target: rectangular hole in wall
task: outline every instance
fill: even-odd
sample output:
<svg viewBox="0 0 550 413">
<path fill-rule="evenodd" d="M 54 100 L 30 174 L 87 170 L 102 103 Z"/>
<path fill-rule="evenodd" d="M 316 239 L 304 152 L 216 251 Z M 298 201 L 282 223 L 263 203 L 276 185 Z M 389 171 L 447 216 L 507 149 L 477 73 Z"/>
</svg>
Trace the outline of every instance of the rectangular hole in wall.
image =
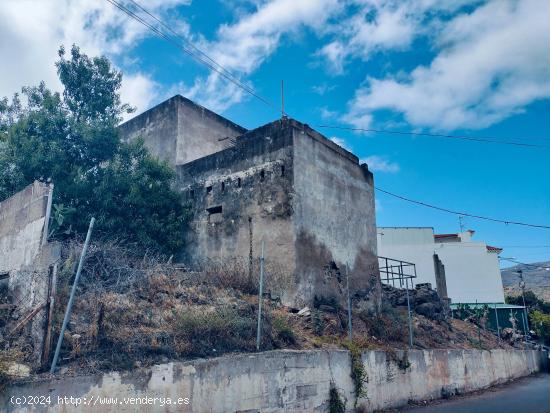
<svg viewBox="0 0 550 413">
<path fill-rule="evenodd" d="M 222 192 L 225 191 L 225 182 L 222 182 L 221 185 L 221 190 Z"/>
<path fill-rule="evenodd" d="M 241 187 L 241 178 L 238 178 L 237 181 L 237 186 L 240 187 Z"/>
<path fill-rule="evenodd" d="M 189 198 L 194 198 L 194 190 L 190 190 L 189 193 Z"/>
<path fill-rule="evenodd" d="M 285 166 L 283 165 L 281 165 L 281 176 L 284 177 L 285 175 Z"/>
<path fill-rule="evenodd" d="M 265 179 L 265 172 L 266 171 L 262 170 L 260 172 L 260 181 L 264 181 Z"/>
<path fill-rule="evenodd" d="M 209 194 L 212 192 L 212 186 L 208 186 L 206 189 L 208 195 Z"/>
<path fill-rule="evenodd" d="M 222 207 L 223 206 L 219 205 L 217 206 L 213 206 L 206 209 L 209 214 L 208 217 L 208 222 L 212 224 L 218 223 L 222 222 Z"/>
<path fill-rule="evenodd" d="M 207 208 L 206 207 L 207 212 L 212 215 L 213 214 L 221 214 L 222 212 L 222 206 L 220 205 L 216 206 L 214 206 Z"/>
</svg>

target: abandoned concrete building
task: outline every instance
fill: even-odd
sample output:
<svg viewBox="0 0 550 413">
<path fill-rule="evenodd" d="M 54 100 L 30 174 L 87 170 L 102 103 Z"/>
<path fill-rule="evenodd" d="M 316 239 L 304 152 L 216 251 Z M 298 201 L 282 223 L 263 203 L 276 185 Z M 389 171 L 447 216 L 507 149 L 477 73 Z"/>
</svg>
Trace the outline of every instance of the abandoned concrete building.
<svg viewBox="0 0 550 413">
<path fill-rule="evenodd" d="M 177 171 L 177 186 L 191 206 L 193 216 L 190 230 L 185 233 L 186 246 L 178 260 L 191 265 L 209 259 L 256 259 L 260 256 L 261 242 L 265 242 L 266 260 L 277 267 L 278 281 L 270 292 L 280 297 L 283 303 L 296 306 L 310 304 L 316 297 L 341 300 L 346 290 L 347 274 L 351 293 L 372 298 L 373 303 L 379 303 L 380 287 L 377 256 L 373 176 L 366 164 L 360 165 L 357 157 L 306 125 L 292 119 L 284 118 L 250 131 L 178 95 L 139 115 L 120 126 L 122 139 L 129 140 L 141 137 L 153 154 L 168 161 Z"/>
</svg>

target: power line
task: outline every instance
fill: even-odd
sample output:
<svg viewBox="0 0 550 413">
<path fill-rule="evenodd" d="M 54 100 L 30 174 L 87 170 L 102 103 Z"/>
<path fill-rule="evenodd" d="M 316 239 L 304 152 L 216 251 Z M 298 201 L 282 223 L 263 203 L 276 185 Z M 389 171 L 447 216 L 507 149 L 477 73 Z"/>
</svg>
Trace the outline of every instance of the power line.
<svg viewBox="0 0 550 413">
<path fill-rule="evenodd" d="M 378 191 L 394 197 L 405 201 L 441 211 L 453 214 L 458 215 L 466 216 L 483 220 L 502 223 L 507 224 L 524 226 L 547 229 L 550 229 L 550 226 L 544 225 L 534 224 L 510 220 L 505 220 L 489 217 L 471 214 L 452 210 L 436 206 L 420 201 L 415 200 L 395 194 L 391 192 L 385 190 L 378 187 L 374 187 Z"/>
<path fill-rule="evenodd" d="M 152 31 L 160 38 L 174 45 L 190 56 L 196 61 L 214 71 L 247 93 L 261 101 L 265 104 L 276 109 L 274 104 L 257 93 L 250 87 L 242 83 L 236 76 L 215 60 L 169 26 L 135 0 L 129 0 L 132 4 L 159 24 L 170 32 L 174 36 L 171 37 L 143 19 L 120 2 L 116 0 L 106 0 L 111 4 Z M 332 125 L 316 125 L 317 127 L 322 128 L 382 133 L 402 135 L 421 136 L 455 139 L 497 144 L 525 147 L 550 148 L 550 146 L 510 141 L 503 141 L 493 137 L 482 137 L 458 135 L 452 135 L 428 133 L 419 132 L 383 130 L 370 128 L 361 128 Z M 175 37 L 189 46 L 192 50 L 172 38 Z"/>
<path fill-rule="evenodd" d="M 519 142 L 498 140 L 496 137 L 482 137 L 459 135 L 437 134 L 431 133 L 404 131 L 399 131 L 365 128 L 349 127 L 333 125 L 316 125 L 316 127 L 322 128 L 333 129 L 368 132 L 394 134 L 398 135 L 421 136 L 465 140 L 478 142 L 498 144 L 527 147 L 550 148 L 548 145 L 542 145 Z"/>
<path fill-rule="evenodd" d="M 200 63 L 217 73 L 249 94 L 271 107 L 276 108 L 271 102 L 255 92 L 255 91 L 241 82 L 232 74 L 195 46 L 192 46 L 200 55 L 186 47 L 172 37 L 163 32 L 151 24 L 116 0 L 105 0 L 126 14 L 130 17 L 146 27 L 154 33 L 160 38 L 174 45 Z M 165 27 L 169 27 L 163 23 L 151 13 L 141 6 L 136 2 L 131 0 L 135 5 L 159 22 Z M 177 38 L 182 39 L 182 37 L 170 28 L 171 32 L 176 34 Z M 188 45 L 192 44 L 186 40 L 184 40 Z M 206 57 L 201 57 L 201 55 Z"/>
<path fill-rule="evenodd" d="M 550 245 L 504 245 L 501 247 L 506 248 L 550 248 Z"/>
<path fill-rule="evenodd" d="M 550 267 L 544 267 L 537 265 L 525 263 L 518 261 L 512 258 L 508 258 L 498 257 L 502 260 L 510 261 L 511 262 L 528 267 L 529 267 L 532 269 L 542 269 L 546 270 L 550 269 Z"/>
</svg>

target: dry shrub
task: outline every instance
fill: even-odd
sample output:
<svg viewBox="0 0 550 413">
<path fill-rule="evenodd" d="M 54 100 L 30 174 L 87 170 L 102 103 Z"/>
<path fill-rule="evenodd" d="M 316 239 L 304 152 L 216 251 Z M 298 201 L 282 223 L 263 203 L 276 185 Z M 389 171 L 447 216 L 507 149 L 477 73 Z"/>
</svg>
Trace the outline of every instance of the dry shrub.
<svg viewBox="0 0 550 413">
<path fill-rule="evenodd" d="M 255 347 L 256 331 L 256 318 L 252 312 L 246 313 L 229 308 L 216 308 L 209 311 L 204 311 L 193 309 L 184 312 L 178 316 L 175 326 L 174 337 L 174 349 L 179 355 L 188 356 L 208 356 L 233 351 L 253 351 Z"/>
<path fill-rule="evenodd" d="M 222 260 L 213 260 L 215 259 L 205 260 L 196 266 L 203 277 L 204 281 L 209 284 L 221 286 L 228 288 L 232 288 L 247 294 L 257 294 L 259 290 L 259 278 L 257 274 L 254 262 L 250 263 L 248 259 L 244 258 L 230 258 Z"/>
<path fill-rule="evenodd" d="M 385 302 L 382 306 L 380 313 L 362 307 L 358 312 L 359 317 L 364 323 L 369 332 L 369 334 L 385 342 L 406 342 L 408 328 L 406 310 L 404 312 L 397 308 L 393 307 L 389 303 Z"/>
</svg>

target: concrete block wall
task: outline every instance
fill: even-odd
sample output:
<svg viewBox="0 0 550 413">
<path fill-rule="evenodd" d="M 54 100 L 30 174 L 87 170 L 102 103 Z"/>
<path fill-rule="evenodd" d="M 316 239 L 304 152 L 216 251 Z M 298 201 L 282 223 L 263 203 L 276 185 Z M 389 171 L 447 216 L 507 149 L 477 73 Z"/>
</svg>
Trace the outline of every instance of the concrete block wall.
<svg viewBox="0 0 550 413">
<path fill-rule="evenodd" d="M 0 273 L 16 271 L 22 267 L 30 265 L 39 253 L 42 240 L 47 206 L 48 196 L 50 189 L 48 185 L 40 182 L 35 182 L 21 191 L 0 203 Z"/>
<path fill-rule="evenodd" d="M 347 401 L 347 409 L 351 412 L 354 404 L 353 385 L 350 375 L 351 358 L 348 351 L 340 350 L 320 350 L 298 351 L 283 350 L 252 354 L 231 355 L 213 359 L 161 364 L 148 368 L 90 376 L 61 378 L 13 385 L 0 397 L 0 410 L 11 412 L 129 412 L 137 409 L 149 412 L 191 412 L 202 413 L 251 412 L 272 413 L 295 412 L 301 413 L 328 412 L 328 399 L 331 382 Z M 359 405 L 370 411 L 404 405 L 409 400 L 439 399 L 443 392 L 468 392 L 531 374 L 543 369 L 546 353 L 529 350 L 413 350 L 408 353 L 410 367 L 405 370 L 399 368 L 393 358 L 383 351 L 368 351 L 363 353 L 362 358 L 368 375 L 367 398 L 359 400 Z M 42 406 L 18 406 L 10 403 L 11 397 L 38 396 L 50 396 L 50 403 Z M 65 397 L 79 398 L 80 405 L 58 402 Z M 180 399 L 180 404 L 168 404 L 167 398 L 173 403 Z M 397 353 L 397 357 L 403 357 L 403 353 Z"/>
<path fill-rule="evenodd" d="M 44 341 L 44 332 L 47 313 L 47 306 L 50 284 L 51 265 L 60 258 L 60 245 L 56 243 L 48 243 L 46 237 L 48 219 L 48 202 L 52 197 L 53 186 L 36 181 L 0 204 L 0 275 L 7 274 L 8 296 L 11 304 L 15 305 L 14 316 L 20 319 L 26 316 L 37 308 L 42 307 L 27 325 L 33 346 L 32 351 L 36 366 L 40 365 Z"/>
</svg>

